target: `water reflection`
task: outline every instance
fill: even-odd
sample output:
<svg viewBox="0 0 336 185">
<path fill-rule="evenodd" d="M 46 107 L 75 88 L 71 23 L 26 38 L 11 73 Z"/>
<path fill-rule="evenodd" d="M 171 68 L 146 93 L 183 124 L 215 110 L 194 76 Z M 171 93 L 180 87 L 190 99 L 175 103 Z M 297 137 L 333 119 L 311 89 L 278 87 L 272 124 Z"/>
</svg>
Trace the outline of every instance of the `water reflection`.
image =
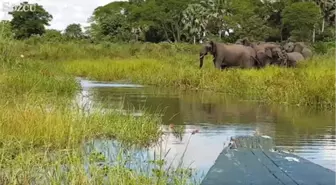
<svg viewBox="0 0 336 185">
<path fill-rule="evenodd" d="M 147 162 L 159 157 L 163 158 L 167 161 L 166 168 L 169 166 L 176 167 L 181 166 L 185 168 L 190 168 L 194 169 L 196 173 L 193 177 L 193 179 L 200 181 L 209 169 L 214 163 L 216 159 L 224 147 L 228 145 L 231 137 L 241 135 L 253 135 L 255 131 L 254 127 L 247 126 L 243 128 L 234 126 L 222 126 L 218 125 L 213 127 L 190 125 L 186 125 L 183 135 L 182 140 L 178 139 L 170 132 L 172 130 L 167 126 L 162 126 L 166 134 L 162 136 L 162 142 L 152 147 L 144 149 L 135 148 L 129 149 L 125 153 L 121 144 L 112 140 L 92 140 L 86 147 L 86 152 L 90 153 L 94 151 L 103 153 L 104 155 L 108 157 L 107 162 L 112 163 L 117 161 L 117 155 L 122 151 L 124 155 L 122 156 L 131 156 L 132 161 L 126 164 L 126 166 L 135 170 L 141 173 L 150 174 L 153 166 Z M 196 129 L 200 130 L 199 133 L 193 135 L 190 133 Z M 183 163 L 181 164 L 181 159 Z"/>
<path fill-rule="evenodd" d="M 169 162 L 174 158 L 179 159 L 184 151 L 192 129 L 199 129 L 200 133 L 195 134 L 191 139 L 184 158 L 184 164 L 188 164 L 192 163 L 192 167 L 196 168 L 206 173 L 231 136 L 242 135 L 261 134 L 273 137 L 277 146 L 294 151 L 298 155 L 335 171 L 335 120 L 335 111 L 320 111 L 294 107 L 287 107 L 276 105 L 268 105 L 256 102 L 242 101 L 233 100 L 223 94 L 216 94 L 207 92 L 180 91 L 169 89 L 146 87 L 132 85 L 122 86 L 113 84 L 107 85 L 102 85 L 96 82 L 91 84 L 89 81 L 82 82 L 83 88 L 82 94 L 78 94 L 78 102 L 87 109 L 91 110 L 98 106 L 102 106 L 105 109 L 111 109 L 128 113 L 133 113 L 137 115 L 141 115 L 144 108 L 147 112 L 154 113 L 161 112 L 164 124 L 168 125 L 172 124 L 181 126 L 182 133 L 178 132 L 173 133 L 168 126 L 164 127 L 168 134 L 164 136 L 163 148 L 171 149 L 167 158 Z M 158 152 L 158 147 L 147 150 L 147 152 Z M 103 141 L 94 141 L 98 143 Z"/>
</svg>

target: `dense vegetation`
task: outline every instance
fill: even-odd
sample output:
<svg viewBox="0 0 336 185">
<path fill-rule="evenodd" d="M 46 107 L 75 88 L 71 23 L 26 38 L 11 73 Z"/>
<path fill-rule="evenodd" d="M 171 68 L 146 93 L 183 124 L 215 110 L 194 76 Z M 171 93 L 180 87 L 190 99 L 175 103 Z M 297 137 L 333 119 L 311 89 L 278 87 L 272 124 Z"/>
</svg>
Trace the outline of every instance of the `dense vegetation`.
<svg viewBox="0 0 336 185">
<path fill-rule="evenodd" d="M 108 181 L 117 184 L 166 184 L 170 182 L 177 184 L 185 184 L 188 173 L 164 169 L 161 160 L 153 161 L 157 168 L 151 176 L 146 173 L 137 173 L 126 168 L 127 157 L 120 155 L 125 151 L 121 151 L 115 166 L 101 166 L 96 163 L 105 161 L 104 157 L 94 152 L 85 153 L 82 148 L 83 144 L 95 138 L 115 138 L 122 143 L 124 149 L 133 144 L 139 146 L 147 146 L 157 142 L 162 134 L 159 128 L 161 123 L 159 116 L 146 114 L 141 117 L 126 116 L 111 112 L 102 113 L 98 111 L 89 114 L 72 102 L 80 85 L 75 81 L 74 76 L 80 76 L 103 80 L 125 80 L 143 84 L 225 92 L 242 99 L 255 99 L 262 101 L 311 106 L 323 108 L 335 108 L 335 66 L 334 43 L 335 1 L 302 1 L 289 0 L 272 2 L 255 0 L 201 0 L 146 0 L 131 0 L 127 2 L 113 2 L 101 7 L 96 8 L 90 20 L 92 24 L 84 32 L 78 23 L 70 24 L 62 34 L 59 30 L 45 29 L 53 17 L 39 4 L 35 12 L 10 12 L 13 17 L 11 21 L 0 21 L 0 84 L 1 90 L 0 113 L 0 184 L 59 183 L 63 181 L 67 184 L 87 184 L 100 183 L 107 174 Z M 210 39 L 225 42 L 233 42 L 242 37 L 258 40 L 281 42 L 287 40 L 304 41 L 309 43 L 314 52 L 313 58 L 300 64 L 297 68 L 288 69 L 273 66 L 258 70 L 236 70 L 218 71 L 213 69 L 211 58 L 207 58 L 205 69 L 198 69 L 198 54 L 200 47 L 197 42 Z M 92 159 L 88 161 L 89 172 L 82 165 L 87 164 L 87 155 Z M 157 43 L 164 41 L 176 43 Z"/>
<path fill-rule="evenodd" d="M 10 22 L 13 29 L 13 35 L 6 33 L 7 36 L 12 36 L 18 39 L 26 39 L 34 35 L 44 35 L 50 39 L 57 37 L 57 41 L 63 38 L 81 39 L 85 38 L 93 42 L 128 42 L 132 41 L 155 42 L 165 41 L 194 43 L 206 39 L 215 39 L 227 42 L 233 42 L 240 38 L 247 37 L 253 40 L 278 41 L 284 41 L 288 39 L 302 41 L 333 41 L 335 37 L 335 2 L 331 0 L 311 0 L 302 2 L 298 0 L 265 1 L 253 0 L 243 0 L 239 1 L 231 0 L 187 0 L 183 1 L 177 0 L 130 0 L 128 1 L 112 2 L 104 6 L 97 7 L 90 18 L 90 26 L 83 32 L 79 24 L 74 23 L 67 27 L 63 35 L 58 30 L 47 30 L 43 27 L 49 24 L 53 17 L 39 5 L 34 15 L 27 12 L 12 12 L 13 18 Z"/>
</svg>

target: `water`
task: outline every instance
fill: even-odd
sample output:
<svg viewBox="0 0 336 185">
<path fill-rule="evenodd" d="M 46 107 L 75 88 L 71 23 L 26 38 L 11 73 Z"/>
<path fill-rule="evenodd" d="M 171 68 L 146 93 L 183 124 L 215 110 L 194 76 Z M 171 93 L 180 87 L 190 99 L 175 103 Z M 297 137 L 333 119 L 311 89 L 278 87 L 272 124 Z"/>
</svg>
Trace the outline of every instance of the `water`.
<svg viewBox="0 0 336 185">
<path fill-rule="evenodd" d="M 79 102 L 88 109 L 94 109 L 98 104 L 106 109 L 111 109 L 140 116 L 144 107 L 148 112 L 155 113 L 161 110 L 164 125 L 162 129 L 167 133 L 163 137 L 164 141 L 161 147 L 165 151 L 170 151 L 165 158 L 176 166 L 185 149 L 192 131 L 197 129 L 200 131 L 191 137 L 183 160 L 184 164 L 189 165 L 205 174 L 213 164 L 219 154 L 229 141 L 231 136 L 260 134 L 269 136 L 273 138 L 277 146 L 285 150 L 289 150 L 302 157 L 331 170 L 336 171 L 335 164 L 335 111 L 318 111 L 305 108 L 274 105 L 268 105 L 256 102 L 234 100 L 223 94 L 207 92 L 179 91 L 172 89 L 157 88 L 128 84 L 111 84 L 81 80 L 83 90 L 78 97 Z M 115 141 L 107 141 L 95 140 L 90 144 L 110 157 L 119 150 Z M 159 151 L 160 145 L 148 149 L 138 150 L 131 155 L 138 155 L 139 161 L 144 161 L 144 158 L 151 158 L 153 153 Z M 180 130 L 185 130 L 181 133 L 172 131 L 168 124 L 172 124 Z M 198 177 L 202 178 L 202 173 Z"/>
</svg>

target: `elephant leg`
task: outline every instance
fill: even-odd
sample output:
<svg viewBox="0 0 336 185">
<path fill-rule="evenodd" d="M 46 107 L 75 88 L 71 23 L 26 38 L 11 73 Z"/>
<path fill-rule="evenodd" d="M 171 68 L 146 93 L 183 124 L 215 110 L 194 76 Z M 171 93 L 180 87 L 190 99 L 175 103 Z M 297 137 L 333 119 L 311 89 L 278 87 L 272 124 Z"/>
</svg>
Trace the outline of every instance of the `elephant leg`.
<svg viewBox="0 0 336 185">
<path fill-rule="evenodd" d="M 241 65 L 237 66 L 237 67 L 241 69 L 245 69 L 250 68 L 249 63 L 248 65 L 248 61 L 241 61 Z"/>
<path fill-rule="evenodd" d="M 244 58 L 242 62 L 242 68 L 246 69 L 250 69 L 253 68 L 254 64 L 254 61 L 252 57 L 251 56 L 248 56 L 244 57 Z"/>
<path fill-rule="evenodd" d="M 228 66 L 224 64 L 221 65 L 221 70 L 224 70 L 228 68 Z"/>
<path fill-rule="evenodd" d="M 257 53 L 257 57 L 256 57 L 259 61 L 260 62 L 259 65 L 260 68 L 265 67 L 266 61 L 267 59 L 267 55 L 266 57 L 265 53 Z"/>
<path fill-rule="evenodd" d="M 214 56 L 213 61 L 214 66 L 216 69 L 216 58 Z"/>
<path fill-rule="evenodd" d="M 215 68 L 220 69 L 222 69 L 222 66 L 224 66 L 223 62 L 223 58 L 221 57 L 217 57 L 217 59 L 216 57 L 214 61 L 215 63 Z"/>
</svg>

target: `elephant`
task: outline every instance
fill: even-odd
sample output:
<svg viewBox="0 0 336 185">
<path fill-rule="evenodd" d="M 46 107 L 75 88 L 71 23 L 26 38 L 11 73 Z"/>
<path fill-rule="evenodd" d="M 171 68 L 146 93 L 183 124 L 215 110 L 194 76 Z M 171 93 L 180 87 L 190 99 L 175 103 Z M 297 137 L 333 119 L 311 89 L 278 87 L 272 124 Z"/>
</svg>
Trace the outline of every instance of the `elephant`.
<svg viewBox="0 0 336 185">
<path fill-rule="evenodd" d="M 258 67 L 264 67 L 271 64 L 276 63 L 281 59 L 281 60 L 285 59 L 282 53 L 277 51 L 281 51 L 281 46 L 275 43 L 264 42 L 258 41 L 260 42 L 251 42 L 246 38 L 242 38 L 244 39 L 239 39 L 234 43 L 239 44 L 241 44 L 245 46 L 248 46 L 254 49 L 256 53 L 256 57 L 259 65 Z M 277 55 L 273 55 L 273 53 L 277 53 Z"/>
<path fill-rule="evenodd" d="M 214 56 L 213 60 L 215 68 L 220 69 L 231 67 L 248 68 L 252 68 L 256 66 L 257 60 L 252 50 L 248 47 L 242 45 L 236 44 L 229 44 L 219 43 L 212 41 L 208 41 L 210 42 L 205 43 L 202 48 L 200 52 L 200 69 L 201 67 L 202 69 L 204 56 L 208 54 L 208 52 Z"/>
<path fill-rule="evenodd" d="M 271 65 L 277 61 L 278 61 L 283 58 L 282 53 L 277 51 L 279 50 L 281 51 L 280 47 L 274 44 L 264 43 L 254 46 L 254 48 L 256 52 L 258 60 L 261 62 L 261 67 L 266 67 L 267 65 Z M 275 53 L 276 53 L 276 55 L 272 54 Z"/>
<path fill-rule="evenodd" d="M 297 52 L 291 52 L 287 53 L 287 66 L 290 67 L 296 67 L 297 62 L 305 60 L 304 56 L 301 53 Z"/>
<path fill-rule="evenodd" d="M 291 52 L 298 52 L 302 54 L 304 58 L 304 59 L 308 59 L 312 57 L 312 51 L 306 46 L 305 45 L 303 42 L 288 42 L 286 43 L 285 43 L 283 47 L 286 51 L 286 52 L 290 53 Z"/>
<path fill-rule="evenodd" d="M 261 63 L 262 67 L 264 67 L 268 65 L 272 65 L 275 61 L 278 61 L 284 59 L 284 57 L 281 51 L 281 49 L 280 45 L 272 43 L 260 43 L 262 44 L 255 45 L 254 48 L 257 54 L 257 57 L 258 59 Z M 274 57 L 273 53 L 277 53 L 276 54 Z"/>
</svg>

